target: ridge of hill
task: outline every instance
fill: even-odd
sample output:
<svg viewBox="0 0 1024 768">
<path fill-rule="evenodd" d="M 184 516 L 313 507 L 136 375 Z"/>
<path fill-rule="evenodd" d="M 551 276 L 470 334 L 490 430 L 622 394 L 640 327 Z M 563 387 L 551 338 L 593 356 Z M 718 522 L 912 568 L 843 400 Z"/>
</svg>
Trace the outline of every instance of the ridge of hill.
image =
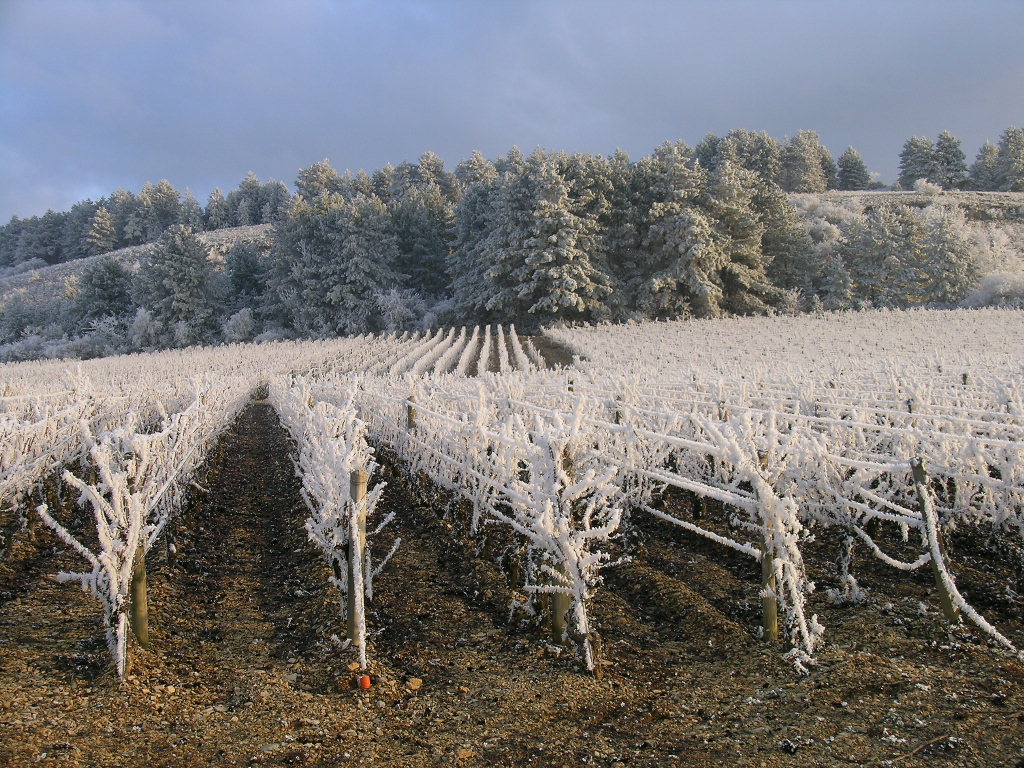
<svg viewBox="0 0 1024 768">
<path fill-rule="evenodd" d="M 47 266 L 0 278 L 0 302 L 18 292 L 31 293 L 33 299 L 42 300 L 54 298 L 63 293 L 68 282 L 75 279 L 90 265 L 99 260 L 109 257 L 116 259 L 126 266 L 133 268 L 156 246 L 155 242 L 123 248 L 89 257 Z M 211 259 L 218 261 L 237 244 L 244 242 L 257 242 L 269 248 L 272 244 L 271 224 L 255 225 L 227 228 L 197 233 L 199 240 L 210 249 Z"/>
</svg>

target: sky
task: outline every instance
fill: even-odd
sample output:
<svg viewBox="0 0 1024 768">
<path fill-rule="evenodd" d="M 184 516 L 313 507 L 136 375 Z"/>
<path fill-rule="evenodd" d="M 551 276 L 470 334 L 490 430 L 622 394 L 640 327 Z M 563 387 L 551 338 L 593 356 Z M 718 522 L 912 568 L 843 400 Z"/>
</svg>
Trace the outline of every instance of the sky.
<svg viewBox="0 0 1024 768">
<path fill-rule="evenodd" d="M 378 0 L 0 0 L 0 221 L 69 208 L 73 202 L 166 179 L 205 203 L 212 188 L 234 189 L 248 171 L 292 184 L 299 170 L 327 157 L 338 171 L 372 170 L 435 152 L 452 168 L 476 149 L 492 159 L 513 147 L 610 154 L 620 147 L 636 160 L 667 140 L 697 143 L 706 134 L 745 128 L 783 138 L 803 129 L 816 130 L 836 157 L 852 144 L 886 184 L 896 179 L 899 150 L 908 137 L 950 130 L 961 140 L 970 163 L 985 140 L 997 141 L 1006 126 L 1024 126 L 1024 0 L 994 0 Z"/>
</svg>

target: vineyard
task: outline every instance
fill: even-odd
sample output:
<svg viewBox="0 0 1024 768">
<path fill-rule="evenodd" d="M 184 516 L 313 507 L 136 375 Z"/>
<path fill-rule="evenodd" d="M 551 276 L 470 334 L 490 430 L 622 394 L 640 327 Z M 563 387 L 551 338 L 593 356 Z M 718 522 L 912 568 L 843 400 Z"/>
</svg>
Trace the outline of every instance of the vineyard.
<svg viewBox="0 0 1024 768">
<path fill-rule="evenodd" d="M 0 764 L 292 765 L 1022 765 L 1024 660 L 1024 314 L 1009 310 L 852 313 L 553 329 L 533 339 L 501 326 L 443 329 L 428 333 L 184 350 L 76 363 L 18 363 L 0 369 Z"/>
</svg>

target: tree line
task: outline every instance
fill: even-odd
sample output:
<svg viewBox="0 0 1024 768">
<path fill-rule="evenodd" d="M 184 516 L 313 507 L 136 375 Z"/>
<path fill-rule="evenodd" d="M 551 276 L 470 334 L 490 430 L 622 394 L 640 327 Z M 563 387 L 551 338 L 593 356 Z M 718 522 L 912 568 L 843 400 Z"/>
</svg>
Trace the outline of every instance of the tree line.
<svg viewBox="0 0 1024 768">
<path fill-rule="evenodd" d="M 274 179 L 263 183 L 250 171 L 237 188 L 226 195 L 218 188 L 212 191 L 204 208 L 188 190 L 183 194 L 166 180 L 146 184 L 138 194 L 121 189 L 98 201 L 84 200 L 65 212 L 47 211 L 44 215 L 25 218 L 15 216 L 0 228 L 0 275 L 69 261 L 124 247 L 156 241 L 170 226 L 183 225 L 196 231 L 257 224 L 279 224 L 292 197 L 286 185 Z M 882 183 L 872 178 L 860 153 L 850 146 L 835 160 L 815 131 L 804 130 L 782 141 L 763 132 L 735 130 L 722 137 L 708 133 L 695 148 L 695 156 L 707 170 L 728 159 L 788 192 L 818 193 L 833 190 L 856 191 L 885 188 Z M 903 144 L 895 189 L 910 189 L 921 179 L 949 190 L 1024 191 L 1024 129 L 1012 127 L 1005 129 L 997 144 L 986 141 L 969 167 L 960 140 L 945 130 L 934 140 L 914 135 Z M 414 164 L 402 163 L 398 170 Z"/>
<path fill-rule="evenodd" d="M 960 301 L 979 283 L 979 266 L 972 251 L 971 225 L 954 201 L 916 208 L 889 202 L 861 211 L 809 202 L 786 193 L 849 183 L 856 164 L 834 162 L 813 132 L 802 132 L 782 145 L 763 133 L 736 130 L 723 137 L 706 136 L 696 147 L 670 141 L 636 162 L 620 151 L 608 157 L 537 150 L 526 157 L 517 147 L 492 161 L 475 152 L 449 172 L 436 154 L 369 173 L 339 173 L 326 160 L 299 171 L 292 198 L 283 198 L 278 181 L 263 185 L 251 174 L 239 189 L 191 220 L 174 220 L 168 192 L 165 218 L 158 218 L 153 194 L 135 209 L 153 234 L 165 227 L 136 270 L 113 258 L 94 260 L 68 289 L 64 307 L 40 306 L 15 295 L 0 312 L 0 344 L 8 344 L 7 356 L 86 354 L 257 338 L 316 337 L 490 322 L 512 322 L 524 330 L 552 323 L 781 312 L 873 306 L 951 305 Z M 242 240 L 216 265 L 195 234 L 217 222 L 237 223 L 272 222 L 271 246 Z"/>
<path fill-rule="evenodd" d="M 97 201 L 87 200 L 77 203 L 67 212 L 48 211 L 41 216 L 22 218 L 15 216 L 0 229 L 0 275 L 75 260 L 121 248 L 155 242 L 171 227 L 180 225 L 199 231 L 277 222 L 286 211 L 291 195 L 285 183 L 273 180 L 263 183 L 250 171 L 237 188 L 226 195 L 219 188 L 212 191 L 204 209 L 190 192 L 181 193 L 167 180 L 145 184 L 138 194 L 121 189 Z"/>
</svg>

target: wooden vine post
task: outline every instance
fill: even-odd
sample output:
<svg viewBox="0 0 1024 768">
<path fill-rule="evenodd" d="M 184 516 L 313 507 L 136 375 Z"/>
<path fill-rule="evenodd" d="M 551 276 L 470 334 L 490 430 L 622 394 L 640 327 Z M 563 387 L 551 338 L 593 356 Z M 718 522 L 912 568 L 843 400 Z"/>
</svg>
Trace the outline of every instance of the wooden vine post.
<svg viewBox="0 0 1024 768">
<path fill-rule="evenodd" d="M 770 529 L 766 535 L 762 550 L 761 564 L 762 568 L 762 619 L 763 637 L 770 642 L 777 642 L 779 638 L 777 584 L 771 541 Z"/>
<path fill-rule="evenodd" d="M 406 427 L 409 432 L 416 432 L 416 422 L 417 414 L 415 406 L 415 399 L 414 395 L 410 394 L 406 407 Z"/>
<path fill-rule="evenodd" d="M 350 478 L 350 497 L 354 505 L 353 514 L 357 515 L 355 528 L 356 536 L 349 539 L 348 546 L 347 569 L 348 580 L 347 599 L 348 638 L 356 647 L 362 642 L 358 631 L 364 608 L 363 594 L 357 594 L 355 587 L 362 563 L 362 554 L 365 550 L 366 540 L 366 514 L 365 507 L 362 503 L 366 495 L 368 482 L 368 473 L 364 468 L 352 471 Z"/>
<path fill-rule="evenodd" d="M 762 604 L 762 623 L 763 637 L 770 642 L 775 642 L 779 641 L 777 578 L 774 559 L 773 531 L 771 521 L 766 526 L 761 552 L 762 577 L 761 582 Z M 758 452 L 758 457 L 761 470 L 768 470 L 769 457 L 767 453 Z"/>
<path fill-rule="evenodd" d="M 945 559 L 945 552 L 941 534 L 928 491 L 928 477 L 922 461 L 918 456 L 911 460 L 912 477 L 921 503 L 922 517 L 932 556 L 931 560 L 934 577 L 940 602 L 946 620 L 954 624 L 960 622 L 960 612 L 953 599 L 949 585 L 943 575 Z"/>
<path fill-rule="evenodd" d="M 562 644 L 567 635 L 567 615 L 571 608 L 572 595 L 559 591 L 551 593 L 550 603 L 551 613 L 551 637 L 553 642 Z M 571 456 L 564 448 L 559 457 L 560 467 L 571 479 L 574 475 L 573 464 Z M 564 581 L 568 581 L 568 573 L 563 562 L 559 562 L 555 567 L 560 576 L 564 577 Z M 567 511 L 571 516 L 571 510 Z"/>
<path fill-rule="evenodd" d="M 148 590 L 145 559 L 145 550 L 140 542 L 136 551 L 133 567 L 129 598 L 129 623 L 132 631 L 141 647 L 145 649 L 150 649 L 150 642 L 148 628 Z"/>
</svg>

